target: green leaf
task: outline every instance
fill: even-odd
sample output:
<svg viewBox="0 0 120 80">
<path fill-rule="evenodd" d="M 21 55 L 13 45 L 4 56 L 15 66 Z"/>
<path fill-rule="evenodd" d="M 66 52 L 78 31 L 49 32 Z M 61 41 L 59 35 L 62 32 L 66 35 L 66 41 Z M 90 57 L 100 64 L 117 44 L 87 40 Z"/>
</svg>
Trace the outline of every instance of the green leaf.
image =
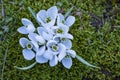
<svg viewBox="0 0 120 80">
<path fill-rule="evenodd" d="M 36 20 L 39 25 L 41 26 L 40 22 L 37 20 L 35 13 L 29 6 L 28 9 L 33 16 Z"/>
<path fill-rule="evenodd" d="M 33 67 L 38 63 L 36 62 L 35 62 L 29 66 L 21 68 L 22 67 L 13 66 L 16 68 L 22 70 L 27 70 Z"/>
<path fill-rule="evenodd" d="M 88 66 L 96 68 L 100 68 L 89 63 L 81 57 L 78 55 L 76 55 L 76 58 L 81 62 L 84 64 L 86 64 Z"/>
<path fill-rule="evenodd" d="M 65 18 L 70 14 L 73 9 L 73 5 L 66 13 L 64 16 Z"/>
</svg>

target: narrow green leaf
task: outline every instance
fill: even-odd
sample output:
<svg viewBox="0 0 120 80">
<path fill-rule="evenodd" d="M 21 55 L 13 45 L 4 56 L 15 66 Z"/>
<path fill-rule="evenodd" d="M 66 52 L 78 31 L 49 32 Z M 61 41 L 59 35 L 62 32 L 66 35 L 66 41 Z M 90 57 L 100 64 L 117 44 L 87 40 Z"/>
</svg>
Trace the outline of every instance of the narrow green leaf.
<svg viewBox="0 0 120 80">
<path fill-rule="evenodd" d="M 16 68 L 22 70 L 27 70 L 33 67 L 38 63 L 36 62 L 35 62 L 29 66 L 21 68 L 22 67 L 13 66 Z"/>
<path fill-rule="evenodd" d="M 87 65 L 88 66 L 96 68 L 100 68 L 89 63 L 81 57 L 78 55 L 76 55 L 76 58 L 81 62 Z"/>
<path fill-rule="evenodd" d="M 40 22 L 37 20 L 35 13 L 29 6 L 28 9 L 33 16 L 36 20 L 39 25 L 41 26 Z"/>
<path fill-rule="evenodd" d="M 73 9 L 73 5 L 66 13 L 64 16 L 65 18 L 70 14 Z"/>
</svg>

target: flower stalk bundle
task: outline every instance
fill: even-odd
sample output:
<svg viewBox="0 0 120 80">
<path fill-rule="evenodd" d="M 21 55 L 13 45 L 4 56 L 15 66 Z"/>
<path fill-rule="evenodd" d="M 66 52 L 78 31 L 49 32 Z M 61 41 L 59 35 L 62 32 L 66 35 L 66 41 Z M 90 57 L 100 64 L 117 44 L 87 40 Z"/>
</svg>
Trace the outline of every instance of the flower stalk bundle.
<svg viewBox="0 0 120 80">
<path fill-rule="evenodd" d="M 75 21 L 75 17 L 73 16 L 69 16 L 69 14 L 73 8 L 73 7 L 67 12 L 65 16 L 63 14 L 59 13 L 58 14 L 58 10 L 56 6 L 52 6 L 54 7 L 51 7 L 47 10 L 41 10 L 35 15 L 31 9 L 30 7 L 29 9 L 30 11 L 38 23 L 40 25 L 36 28 L 34 25 L 30 20 L 26 18 L 22 18 L 22 21 L 21 19 L 23 26 L 19 28 L 18 27 L 18 32 L 22 34 L 24 34 L 28 36 L 27 38 L 25 37 L 20 38 L 19 42 L 22 48 L 23 48 L 22 52 L 23 56 L 26 60 L 30 60 L 35 59 L 35 63 L 27 67 L 20 68 L 15 66 L 17 68 L 22 70 L 26 70 L 31 68 L 37 63 L 41 64 L 45 63 L 49 63 L 50 66 L 56 66 L 59 62 L 62 63 L 65 68 L 70 69 L 72 65 L 72 58 L 76 58 L 83 63 L 87 65 L 92 67 L 96 67 L 97 68 L 96 66 L 90 64 L 81 57 L 77 55 L 75 51 L 73 50 L 72 49 L 72 42 L 73 38 L 72 34 L 69 33 L 69 28 L 73 25 Z"/>
</svg>

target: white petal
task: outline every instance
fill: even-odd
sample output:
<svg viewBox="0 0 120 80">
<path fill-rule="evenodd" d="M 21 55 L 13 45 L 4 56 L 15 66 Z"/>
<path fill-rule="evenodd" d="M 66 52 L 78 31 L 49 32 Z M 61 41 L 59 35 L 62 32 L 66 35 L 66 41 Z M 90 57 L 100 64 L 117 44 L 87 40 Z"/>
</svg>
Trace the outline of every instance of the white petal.
<svg viewBox="0 0 120 80">
<path fill-rule="evenodd" d="M 47 15 L 45 10 L 40 10 L 37 14 L 37 15 L 40 19 L 44 21 L 46 19 Z"/>
<path fill-rule="evenodd" d="M 45 41 L 42 36 L 38 35 L 34 37 L 36 38 L 36 40 L 40 42 L 42 44 L 46 43 L 45 42 Z"/>
<path fill-rule="evenodd" d="M 33 48 L 36 52 L 37 51 L 39 47 L 39 46 L 36 41 L 32 41 L 30 42 L 34 45 Z"/>
<path fill-rule="evenodd" d="M 52 26 L 50 29 L 54 30 L 59 28 L 59 26 Z"/>
<path fill-rule="evenodd" d="M 26 18 L 22 18 L 22 20 L 21 20 L 23 25 L 26 26 L 32 24 L 32 22 Z"/>
<path fill-rule="evenodd" d="M 75 17 L 73 16 L 69 16 L 66 20 L 66 25 L 69 27 L 73 25 L 75 21 Z"/>
<path fill-rule="evenodd" d="M 45 58 L 51 60 L 53 57 L 53 55 L 51 51 L 46 51 L 43 55 Z"/>
<path fill-rule="evenodd" d="M 49 28 L 46 28 L 47 33 L 51 34 L 53 36 L 54 35 L 54 31 L 53 27 L 57 27 L 55 26 L 53 26 Z"/>
<path fill-rule="evenodd" d="M 49 66 L 54 66 L 58 64 L 58 61 L 57 56 L 55 56 L 51 59 L 53 60 L 50 60 L 49 64 L 51 65 Z"/>
<path fill-rule="evenodd" d="M 71 34 L 67 33 L 61 36 L 64 38 L 73 39 L 73 36 Z"/>
<path fill-rule="evenodd" d="M 69 49 L 72 47 L 72 42 L 68 39 L 65 40 L 67 41 L 62 41 L 62 44 L 64 44 L 68 50 Z"/>
<path fill-rule="evenodd" d="M 26 27 L 23 26 L 23 27 L 18 28 L 17 31 L 22 34 L 28 34 L 28 29 L 27 31 Z"/>
<path fill-rule="evenodd" d="M 40 55 L 44 54 L 45 50 L 45 46 L 43 46 L 39 48 L 36 54 L 40 56 Z"/>
<path fill-rule="evenodd" d="M 47 10 L 47 15 L 51 17 L 53 19 L 55 19 L 57 16 L 58 11 L 56 6 L 54 6 L 50 8 Z"/>
<path fill-rule="evenodd" d="M 60 49 L 58 57 L 58 60 L 61 61 L 66 55 L 66 48 L 63 44 L 59 44 Z"/>
<path fill-rule="evenodd" d="M 40 36 L 41 35 L 42 35 L 43 32 L 47 32 L 47 30 L 43 27 L 38 27 L 37 30 Z"/>
<path fill-rule="evenodd" d="M 60 13 L 59 12 L 57 19 L 57 25 L 58 25 L 63 22 L 61 21 L 64 21 L 64 16 Z"/>
<path fill-rule="evenodd" d="M 35 31 L 35 29 L 34 25 L 31 24 L 27 26 L 28 33 L 31 33 Z"/>
<path fill-rule="evenodd" d="M 60 41 L 60 37 L 61 36 L 57 35 L 53 37 L 53 41 L 54 39 L 58 44 Z"/>
<path fill-rule="evenodd" d="M 35 57 L 35 53 L 31 50 L 27 49 L 24 49 L 22 52 L 25 59 L 27 60 L 31 60 Z"/>
<path fill-rule="evenodd" d="M 28 35 L 29 39 L 33 41 L 37 41 L 35 37 L 35 36 L 39 35 L 35 33 L 31 33 L 29 34 Z"/>
<path fill-rule="evenodd" d="M 72 61 L 71 57 L 69 58 L 64 58 L 62 61 L 63 66 L 66 68 L 70 69 L 72 65 Z"/>
<path fill-rule="evenodd" d="M 19 42 L 22 47 L 25 48 L 26 46 L 29 42 L 30 41 L 26 38 L 20 38 Z"/>
<path fill-rule="evenodd" d="M 44 63 L 48 62 L 48 59 L 45 58 L 41 55 L 42 56 L 36 55 L 36 61 L 39 63 Z"/>
<path fill-rule="evenodd" d="M 73 50 L 67 50 L 67 53 L 69 53 L 71 57 L 72 56 L 74 59 L 76 55 L 76 52 Z"/>
<path fill-rule="evenodd" d="M 57 42 L 53 40 L 49 40 L 46 45 L 48 47 L 53 46 L 51 45 L 57 44 Z"/>
<path fill-rule="evenodd" d="M 44 32 L 43 33 L 43 38 L 46 40 L 51 40 L 53 36 L 54 35 Z"/>
<path fill-rule="evenodd" d="M 37 19 L 42 25 L 44 23 L 47 16 L 47 15 L 45 10 L 40 10 L 37 14 Z"/>
</svg>

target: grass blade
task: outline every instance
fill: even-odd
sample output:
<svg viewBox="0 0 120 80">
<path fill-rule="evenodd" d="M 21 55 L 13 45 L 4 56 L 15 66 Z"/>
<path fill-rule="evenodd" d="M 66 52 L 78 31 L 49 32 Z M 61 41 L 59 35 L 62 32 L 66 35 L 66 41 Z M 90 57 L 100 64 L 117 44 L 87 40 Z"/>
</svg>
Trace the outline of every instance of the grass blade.
<svg viewBox="0 0 120 80">
<path fill-rule="evenodd" d="M 3 80 L 4 72 L 5 64 L 7 55 L 8 49 L 8 45 L 5 52 L 5 54 L 3 62 L 3 66 L 2 71 L 1 80 Z"/>
</svg>

